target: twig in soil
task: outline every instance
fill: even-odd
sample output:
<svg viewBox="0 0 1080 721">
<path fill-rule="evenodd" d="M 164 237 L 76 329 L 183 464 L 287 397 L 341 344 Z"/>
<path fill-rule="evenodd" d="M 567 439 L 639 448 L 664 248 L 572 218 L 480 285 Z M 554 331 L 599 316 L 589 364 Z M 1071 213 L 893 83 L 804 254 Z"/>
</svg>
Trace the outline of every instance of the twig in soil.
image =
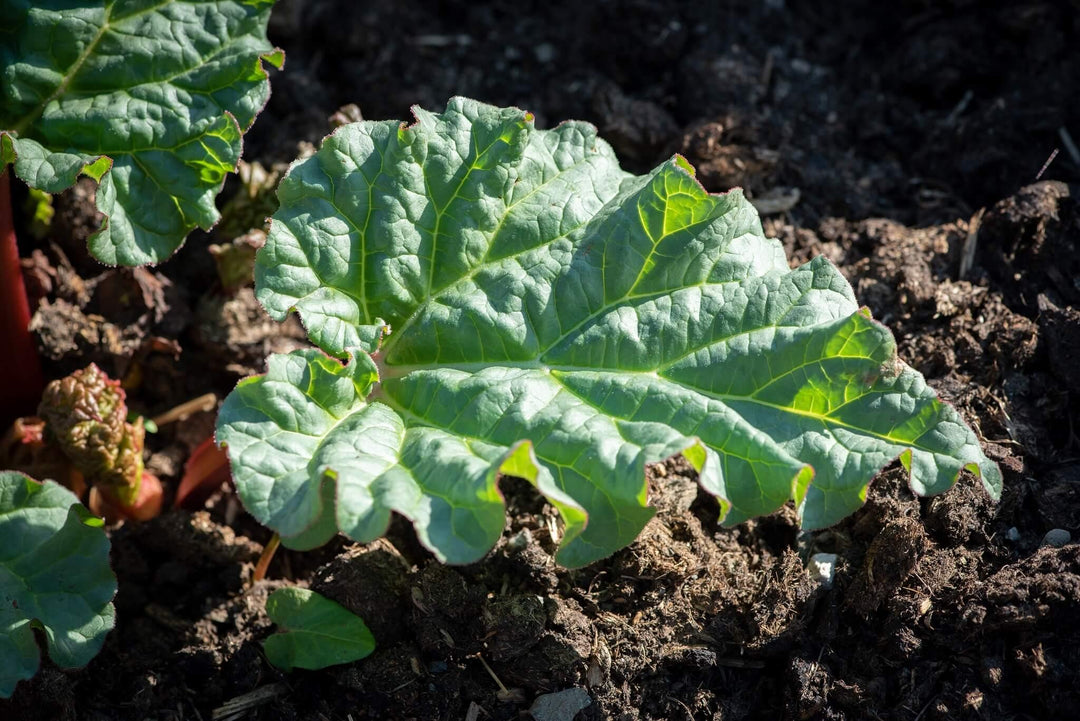
<svg viewBox="0 0 1080 721">
<path fill-rule="evenodd" d="M 823 645 L 819 651 L 818 655 L 811 667 L 808 675 L 811 680 L 815 674 L 820 666 L 820 662 L 823 656 L 826 646 Z"/>
<path fill-rule="evenodd" d="M 667 700 L 673 701 L 680 705 L 685 711 L 690 721 L 695 721 L 695 718 L 691 710 L 684 702 L 677 698 L 673 696 L 667 696 Z"/>
<path fill-rule="evenodd" d="M 212 715 L 213 721 L 235 721 L 245 715 L 249 710 L 262 705 L 283 694 L 288 690 L 285 684 L 273 683 L 256 689 L 248 693 L 233 698 L 227 701 L 221 706 L 213 710 Z"/>
<path fill-rule="evenodd" d="M 955 124 L 959 117 L 967 108 L 974 96 L 974 92 L 968 89 L 958 103 L 949 114 L 944 121 L 944 125 L 950 127 Z"/>
<path fill-rule="evenodd" d="M 496 683 L 503 694 L 509 694 L 509 690 L 501 681 L 492 669 L 483 658 L 481 654 L 477 653 L 475 656 L 483 666 Z"/>
<path fill-rule="evenodd" d="M 188 701 L 195 716 L 198 721 L 204 721 L 203 718 L 196 705 L 188 699 Z M 178 703 L 178 708 L 181 708 L 179 704 Z"/>
<path fill-rule="evenodd" d="M 958 279 L 963 280 L 970 271 L 974 262 L 977 245 L 979 231 L 985 208 L 981 208 L 972 217 L 969 223 L 968 232 L 963 245 L 958 275 Z"/>
<path fill-rule="evenodd" d="M 553 516 L 546 516 L 546 523 L 549 536 L 554 544 L 558 545 L 559 541 L 559 532 L 557 522 Z"/>
<path fill-rule="evenodd" d="M 715 662 L 718 665 L 733 668 L 756 669 L 765 668 L 765 661 L 739 658 L 735 657 L 723 658 L 718 657 Z"/>
<path fill-rule="evenodd" d="M 252 585 L 264 579 L 270 563 L 280 543 L 280 538 L 279 534 L 275 532 L 271 538 L 266 544 L 254 570 L 251 583 Z"/>
<path fill-rule="evenodd" d="M 1039 180 L 1056 157 L 1059 153 L 1059 149 L 1055 148 L 1052 152 L 1039 171 L 1035 177 L 1035 181 Z"/>
<path fill-rule="evenodd" d="M 429 34 L 427 35 L 420 35 L 412 37 L 412 41 L 415 45 L 423 47 L 446 47 L 455 45 L 462 46 L 466 46 L 471 45 L 473 41 L 470 35 L 464 34 L 452 34 L 448 35 L 438 34 Z"/>
<path fill-rule="evenodd" d="M 914 721 L 919 721 L 925 714 L 936 699 L 938 699 L 936 695 L 931 698 L 919 712 L 913 720 Z"/>
<path fill-rule="evenodd" d="M 152 422 L 159 427 L 174 422 L 185 420 L 192 415 L 198 412 L 212 411 L 216 406 L 219 398 L 213 393 L 208 393 L 185 402 L 153 418 Z"/>
<path fill-rule="evenodd" d="M 774 68 L 776 57 L 776 53 L 773 48 L 767 52 L 759 83 L 762 95 L 766 94 L 770 85 Z"/>
<path fill-rule="evenodd" d="M 1080 150 L 1077 146 L 1066 127 L 1062 126 L 1058 128 L 1058 133 L 1073 163 L 1080 168 Z"/>
<path fill-rule="evenodd" d="M 585 593 L 586 596 L 591 596 L 593 588 L 597 581 L 599 581 L 603 576 L 607 575 L 607 572 L 602 570 L 595 575 L 590 581 Z"/>
</svg>

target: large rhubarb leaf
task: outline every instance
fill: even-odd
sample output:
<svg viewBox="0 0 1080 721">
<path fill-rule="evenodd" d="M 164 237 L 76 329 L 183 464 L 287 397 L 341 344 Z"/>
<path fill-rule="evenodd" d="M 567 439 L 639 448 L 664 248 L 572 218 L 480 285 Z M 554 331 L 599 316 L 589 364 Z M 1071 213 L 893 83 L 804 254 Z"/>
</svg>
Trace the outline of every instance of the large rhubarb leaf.
<svg viewBox="0 0 1080 721">
<path fill-rule="evenodd" d="M 919 374 L 897 360 L 893 336 L 858 307 L 849 284 L 824 257 L 790 271 L 779 242 L 764 238 L 757 214 L 739 191 L 709 196 L 679 156 L 640 178 L 621 171 L 610 149 L 588 124 L 572 123 L 538 132 L 525 112 L 455 98 L 441 116 L 417 109 L 415 126 L 368 121 L 342 127 L 313 156 L 295 164 L 279 189 L 280 207 L 256 265 L 257 297 L 279 319 L 297 309 L 313 341 L 333 356 L 353 359 L 345 366 L 313 350 L 271 358 L 268 375 L 244 380 L 223 404 L 217 438 L 227 446 L 240 497 L 255 516 L 297 546 L 318 545 L 339 529 L 360 542 L 382 534 L 393 510 L 412 520 L 422 541 L 444 560 L 461 563 L 479 558 L 498 540 L 505 513 L 496 484 L 500 472 L 529 479 L 561 512 L 566 526 L 558 561 L 582 566 L 631 542 L 654 512 L 647 504 L 644 464 L 681 452 L 699 470 L 701 486 L 718 497 L 729 524 L 772 511 L 794 498 L 805 528 L 829 526 L 860 507 L 874 473 L 899 455 L 920 495 L 944 491 L 966 467 L 997 497 L 1002 477 L 953 408 L 939 402 Z"/>
<path fill-rule="evenodd" d="M 0 170 L 13 162 L 16 175 L 35 188 L 54 193 L 70 187 L 81 173 L 98 180 L 97 207 L 107 218 L 89 242 L 91 253 L 105 263 L 131 265 L 161 262 L 170 256 L 196 226 L 209 229 L 219 218 L 214 202 L 226 175 L 235 169 L 241 153 L 243 135 L 270 96 L 263 59 L 280 68 L 283 56 L 268 43 L 265 32 L 273 0 L 100 0 L 84 2 L 0 0 Z"/>
<path fill-rule="evenodd" d="M 74 494 L 51 481 L 41 484 L 17 472 L 0 472 L 0 646 L 0 697 L 9 697 L 19 681 L 33 677 L 40 662 L 34 628 L 44 631 L 50 657 L 58 666 L 71 668 L 84 666 L 98 653 L 114 623 L 114 608 L 111 602 L 118 585 L 109 565 L 109 542 L 103 530 L 103 522 L 78 503 Z"/>
</svg>

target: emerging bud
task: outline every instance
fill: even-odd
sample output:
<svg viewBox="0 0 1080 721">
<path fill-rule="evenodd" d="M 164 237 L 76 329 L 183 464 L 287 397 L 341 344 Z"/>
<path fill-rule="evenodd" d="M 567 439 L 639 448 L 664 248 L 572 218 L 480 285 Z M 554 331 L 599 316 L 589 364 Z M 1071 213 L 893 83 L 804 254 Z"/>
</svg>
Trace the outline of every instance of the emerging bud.
<svg viewBox="0 0 1080 721">
<path fill-rule="evenodd" d="M 124 392 L 118 381 L 112 380 L 93 363 L 86 368 L 48 384 L 42 396 L 38 414 L 46 421 L 47 432 L 90 483 L 100 488 L 101 492 L 123 507 L 131 506 L 139 498 L 139 489 L 143 474 L 143 452 L 145 429 L 141 418 L 129 424 Z"/>
</svg>

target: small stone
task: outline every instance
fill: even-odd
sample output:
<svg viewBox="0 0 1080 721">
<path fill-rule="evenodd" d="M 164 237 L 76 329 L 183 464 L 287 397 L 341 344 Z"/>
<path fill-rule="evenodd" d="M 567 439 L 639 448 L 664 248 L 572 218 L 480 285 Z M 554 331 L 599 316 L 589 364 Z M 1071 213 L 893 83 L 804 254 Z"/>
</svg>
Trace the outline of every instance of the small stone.
<svg viewBox="0 0 1080 721">
<path fill-rule="evenodd" d="M 507 549 L 511 553 L 518 553 L 525 550 L 532 543 L 532 534 L 528 528 L 525 528 L 520 531 L 509 538 L 506 545 Z"/>
<path fill-rule="evenodd" d="M 1071 534 L 1067 530 L 1056 528 L 1047 532 L 1043 538 L 1040 545 L 1044 547 L 1048 547 L 1060 548 L 1071 542 Z"/>
<path fill-rule="evenodd" d="M 832 588 L 836 568 L 837 554 L 829 553 L 817 553 L 810 556 L 808 570 L 812 579 L 818 582 L 823 588 L 827 590 Z"/>
<path fill-rule="evenodd" d="M 1010 527 L 1006 533 L 1006 537 L 1008 541 L 1014 542 L 1019 541 L 1020 537 L 1020 533 L 1017 527 Z"/>
<path fill-rule="evenodd" d="M 572 721 L 578 712 L 590 705 L 592 700 L 588 693 L 582 688 L 575 687 L 561 691 L 542 695 L 536 698 L 530 709 L 530 713 L 536 721 Z"/>
<path fill-rule="evenodd" d="M 552 62 L 557 55 L 555 46 L 549 43 L 541 43 L 533 49 L 536 59 L 541 63 L 546 64 Z"/>
<path fill-rule="evenodd" d="M 804 75 L 808 74 L 812 71 L 813 67 L 809 62 L 801 58 L 795 58 L 790 61 L 790 66 L 793 71 L 798 74 Z"/>
</svg>

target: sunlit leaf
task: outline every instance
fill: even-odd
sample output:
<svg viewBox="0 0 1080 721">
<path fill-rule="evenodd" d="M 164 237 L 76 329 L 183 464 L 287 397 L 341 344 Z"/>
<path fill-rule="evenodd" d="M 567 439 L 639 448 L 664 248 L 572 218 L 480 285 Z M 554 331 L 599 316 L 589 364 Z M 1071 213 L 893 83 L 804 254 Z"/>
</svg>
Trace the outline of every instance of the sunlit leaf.
<svg viewBox="0 0 1080 721">
<path fill-rule="evenodd" d="M 313 342 L 348 365 L 311 350 L 271 358 L 267 375 L 243 381 L 226 401 L 219 418 L 218 441 L 227 445 L 238 492 L 252 514 L 297 546 L 319 545 L 339 530 L 361 542 L 381 536 L 393 511 L 411 519 L 422 542 L 440 558 L 457 564 L 476 560 L 492 547 L 505 525 L 499 473 L 525 477 L 560 511 L 565 525 L 558 561 L 580 566 L 630 544 L 654 512 L 647 504 L 644 465 L 681 452 L 699 471 L 702 488 L 717 496 L 729 524 L 771 512 L 793 498 L 805 528 L 833 525 L 864 503 L 867 484 L 881 468 L 900 456 L 918 494 L 944 492 L 965 468 L 977 473 L 992 496 L 1000 493 L 1001 475 L 954 409 L 938 401 L 922 376 L 897 360 L 893 336 L 858 307 L 849 284 L 824 257 L 791 271 L 779 242 L 764 237 L 757 214 L 739 190 L 710 196 L 679 156 L 641 177 L 624 172 L 592 126 L 573 122 L 540 132 L 527 113 L 456 98 L 442 115 L 416 109 L 416 125 L 366 121 L 339 128 L 314 156 L 295 163 L 279 190 L 280 206 L 256 265 L 257 297 L 277 319 L 297 310 Z"/>
<path fill-rule="evenodd" d="M 13 163 L 15 174 L 33 188 L 55 193 L 70 187 L 82 173 L 99 181 L 95 203 L 107 219 L 89 242 L 91 253 L 105 263 L 131 265 L 161 262 L 169 257 L 195 227 L 210 228 L 219 218 L 214 201 L 227 174 L 235 169 L 242 149 L 242 136 L 268 99 L 270 91 L 264 61 L 280 67 L 284 57 L 269 44 L 265 34 L 272 3 L 237 0 L 99 0 L 77 4 L 58 0 L 30 3 L 15 0 L 0 1 L 0 170 Z"/>
</svg>

